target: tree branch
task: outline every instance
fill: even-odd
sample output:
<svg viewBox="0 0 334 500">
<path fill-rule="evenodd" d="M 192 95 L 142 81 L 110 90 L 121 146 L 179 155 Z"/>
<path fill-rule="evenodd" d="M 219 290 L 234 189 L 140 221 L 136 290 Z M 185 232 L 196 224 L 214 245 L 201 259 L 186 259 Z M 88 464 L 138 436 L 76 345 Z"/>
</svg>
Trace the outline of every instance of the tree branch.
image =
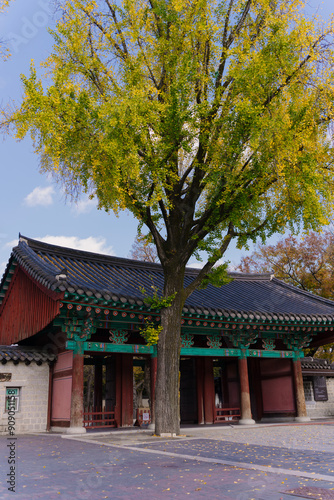
<svg viewBox="0 0 334 500">
<path fill-rule="evenodd" d="M 115 10 L 110 3 L 110 1 L 109 0 L 105 0 L 105 1 L 108 6 L 114 21 L 115 26 L 120 37 L 124 53 L 127 55 L 128 55 L 128 51 L 127 47 L 122 30 L 120 29 Z"/>
<path fill-rule="evenodd" d="M 234 0 L 230 0 L 230 2 L 226 16 L 225 21 L 223 37 L 223 50 L 221 54 L 220 64 L 219 65 L 215 85 L 217 90 L 221 85 L 221 81 L 225 66 L 226 60 L 226 53 L 238 34 L 239 34 L 247 17 L 253 0 L 248 0 L 236 27 L 232 31 L 227 39 L 227 34 L 228 24 L 231 12 L 233 6 Z"/>
<path fill-rule="evenodd" d="M 82 10 L 89 19 L 93 25 L 94 24 L 103 34 L 103 35 L 107 37 L 108 33 L 101 23 L 99 23 L 84 7 Z M 125 61 L 128 55 L 127 51 L 125 52 L 114 40 L 109 37 L 108 39 L 112 42 L 112 44 L 121 58 Z"/>
<path fill-rule="evenodd" d="M 206 278 L 214 266 L 217 261 L 221 258 L 227 249 L 231 240 L 232 240 L 234 231 L 232 223 L 229 223 L 228 231 L 223 240 L 222 244 L 218 250 L 215 256 L 212 260 L 208 261 L 200 271 L 194 280 L 185 288 L 183 292 L 185 299 L 189 297 L 200 285 L 204 278 Z"/>
</svg>

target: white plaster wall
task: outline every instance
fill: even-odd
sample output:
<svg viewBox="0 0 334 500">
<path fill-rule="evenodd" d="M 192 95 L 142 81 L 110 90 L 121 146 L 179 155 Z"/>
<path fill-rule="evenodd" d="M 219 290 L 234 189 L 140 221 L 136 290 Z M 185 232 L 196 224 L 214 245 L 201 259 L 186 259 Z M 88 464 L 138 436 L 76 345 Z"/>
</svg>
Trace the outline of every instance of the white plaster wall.
<svg viewBox="0 0 334 500">
<path fill-rule="evenodd" d="M 315 418 L 334 417 L 334 378 L 329 376 L 326 380 L 328 396 L 328 401 L 314 401 L 313 386 L 311 381 L 304 381 L 305 402 L 306 402 L 307 415 L 311 418 Z"/>
<path fill-rule="evenodd" d="M 49 386 L 49 366 L 46 362 L 39 366 L 34 361 L 30 365 L 20 362 L 16 365 L 10 361 L 4 365 L 0 364 L 0 373 L 12 373 L 11 381 L 7 382 L 0 382 L 0 434 L 7 434 L 8 416 L 5 407 L 6 387 L 20 387 L 20 403 L 19 410 L 15 415 L 15 434 L 21 434 L 27 432 L 41 432 L 46 431 L 47 423 L 48 398 Z"/>
</svg>

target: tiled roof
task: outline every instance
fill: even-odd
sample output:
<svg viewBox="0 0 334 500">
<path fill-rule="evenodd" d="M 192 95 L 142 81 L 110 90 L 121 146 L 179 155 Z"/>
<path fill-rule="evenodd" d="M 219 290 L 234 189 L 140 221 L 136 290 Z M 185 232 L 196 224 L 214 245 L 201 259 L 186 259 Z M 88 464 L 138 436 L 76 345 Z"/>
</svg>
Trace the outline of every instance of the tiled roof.
<svg viewBox="0 0 334 500">
<path fill-rule="evenodd" d="M 334 376 L 334 363 L 330 363 L 325 359 L 319 359 L 310 357 L 306 357 L 301 360 L 302 370 L 304 374 L 310 374 L 312 373 L 317 374 L 321 374 Z"/>
<path fill-rule="evenodd" d="M 17 262 L 35 279 L 49 289 L 108 301 L 143 305 L 144 296 L 143 289 L 149 294 L 155 288 L 160 294 L 164 283 L 162 267 L 158 264 L 132 260 L 71 249 L 57 246 L 30 239 L 22 236 L 18 245 L 13 249 L 11 257 L 0 286 L 0 292 L 4 295 L 4 283 L 10 279 L 10 270 L 13 263 Z M 334 320 L 334 302 L 314 295 L 287 284 L 268 274 L 255 274 L 231 273 L 232 282 L 220 288 L 209 285 L 205 290 L 196 290 L 188 299 L 185 305 L 184 312 L 230 317 L 234 318 L 277 319 L 283 321 L 293 319 L 309 322 Z M 188 268 L 185 277 L 185 285 L 189 284 L 198 273 L 197 269 Z M 66 278 L 62 278 L 65 272 Z"/>
<path fill-rule="evenodd" d="M 24 347 L 20 346 L 0 346 L 0 363 L 5 364 L 9 361 L 15 362 L 13 364 L 18 364 L 20 362 L 25 362 L 25 364 L 29 364 L 34 361 L 37 365 L 41 365 L 42 363 L 55 361 L 56 355 L 43 350 L 39 350 L 35 348 Z"/>
</svg>

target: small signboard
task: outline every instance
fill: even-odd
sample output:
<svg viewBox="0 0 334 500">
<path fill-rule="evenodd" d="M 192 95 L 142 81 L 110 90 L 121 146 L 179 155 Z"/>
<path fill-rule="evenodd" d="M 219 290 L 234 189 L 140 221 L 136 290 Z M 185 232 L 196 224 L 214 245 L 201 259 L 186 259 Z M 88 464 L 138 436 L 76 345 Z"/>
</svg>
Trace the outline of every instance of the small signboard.
<svg viewBox="0 0 334 500">
<path fill-rule="evenodd" d="M 328 399 L 327 387 L 326 382 L 326 377 L 324 376 L 314 376 L 313 379 L 314 401 L 327 401 Z"/>
<path fill-rule="evenodd" d="M 142 418 L 143 422 L 146 422 L 150 420 L 150 414 L 148 412 L 144 412 L 142 415 Z"/>
<path fill-rule="evenodd" d="M 19 402 L 20 388 L 8 387 L 6 389 L 6 411 L 12 410 L 17 411 L 18 411 L 19 407 Z"/>
<path fill-rule="evenodd" d="M 0 373 L 0 382 L 6 382 L 11 381 L 12 375 L 11 373 Z"/>
</svg>

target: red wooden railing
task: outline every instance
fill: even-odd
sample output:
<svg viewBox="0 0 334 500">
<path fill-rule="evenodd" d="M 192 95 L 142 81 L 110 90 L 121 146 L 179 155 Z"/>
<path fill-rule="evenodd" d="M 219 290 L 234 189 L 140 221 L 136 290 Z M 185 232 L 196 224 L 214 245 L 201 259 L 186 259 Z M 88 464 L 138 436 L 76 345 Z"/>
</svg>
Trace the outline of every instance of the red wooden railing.
<svg viewBox="0 0 334 500">
<path fill-rule="evenodd" d="M 216 407 L 215 410 L 215 414 L 214 423 L 228 422 L 232 421 L 236 421 L 240 419 L 241 415 L 240 411 L 240 407 L 230 407 L 226 405 L 227 406 L 220 407 Z"/>
<path fill-rule="evenodd" d="M 97 428 L 114 427 L 118 427 L 117 422 L 115 418 L 115 410 L 113 409 L 106 410 L 104 407 L 101 411 L 92 411 L 95 410 L 91 407 L 89 408 L 85 408 L 83 414 L 83 424 L 85 428 Z"/>
</svg>

